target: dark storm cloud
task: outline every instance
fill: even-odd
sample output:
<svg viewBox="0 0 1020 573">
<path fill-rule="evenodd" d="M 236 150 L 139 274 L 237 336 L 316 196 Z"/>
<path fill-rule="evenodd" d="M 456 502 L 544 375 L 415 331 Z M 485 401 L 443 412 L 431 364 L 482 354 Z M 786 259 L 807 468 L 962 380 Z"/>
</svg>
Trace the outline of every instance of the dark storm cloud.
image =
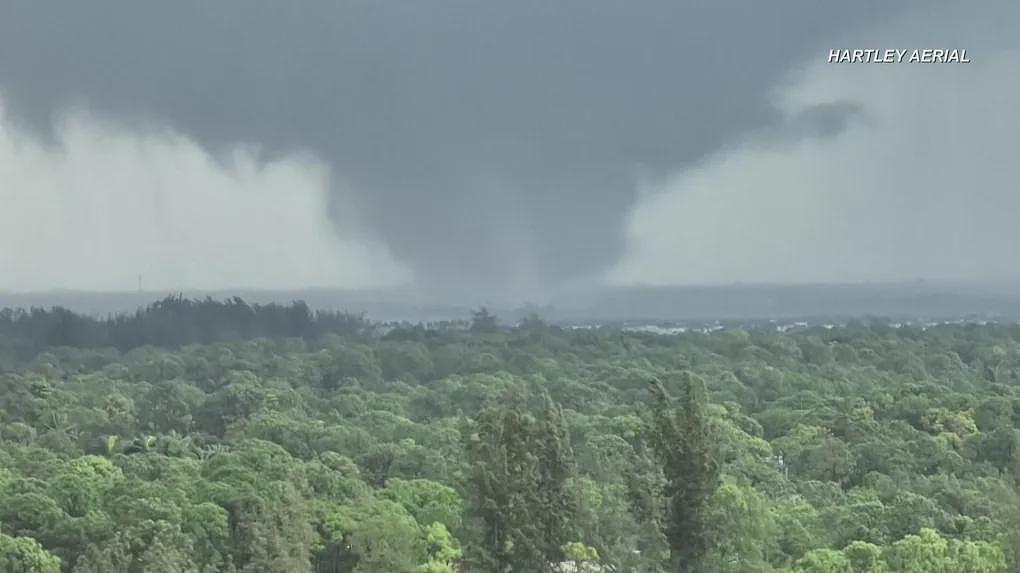
<svg viewBox="0 0 1020 573">
<path fill-rule="evenodd" d="M 845 31 L 893 16 L 887 3 L 805 2 L 409 2 L 136 1 L 54 2 L 7 0 L 0 9 L 0 88 L 15 119 L 42 132 L 65 106 L 81 106 L 119 120 L 169 124 L 215 151 L 235 141 L 257 142 L 271 155 L 306 148 L 321 156 L 354 192 L 364 225 L 382 239 L 428 286 L 505 286 L 523 291 L 563 279 L 594 274 L 620 254 L 620 218 L 634 199 L 635 180 L 694 162 L 743 134 L 774 126 L 782 119 L 766 96 L 798 61 L 827 49 Z M 839 131 L 853 114 L 852 103 L 818 108 L 787 128 L 825 136 Z"/>
</svg>

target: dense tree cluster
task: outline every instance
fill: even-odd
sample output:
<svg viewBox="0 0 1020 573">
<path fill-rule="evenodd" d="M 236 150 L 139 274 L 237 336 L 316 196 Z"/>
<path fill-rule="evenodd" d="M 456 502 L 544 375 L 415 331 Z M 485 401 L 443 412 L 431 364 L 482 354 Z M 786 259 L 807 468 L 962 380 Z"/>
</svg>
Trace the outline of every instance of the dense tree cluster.
<svg viewBox="0 0 1020 573">
<path fill-rule="evenodd" d="M 295 324 L 335 324 L 292 306 L 270 310 L 230 301 L 204 319 L 201 302 L 178 300 L 192 319 L 159 323 L 160 305 L 112 323 L 142 325 L 148 345 L 117 343 L 118 325 L 57 312 L 3 314 L 5 341 L 33 341 L 0 359 L 0 571 L 92 573 L 183 572 L 452 573 L 784 571 L 807 573 L 1020 571 L 1020 327 L 945 325 L 927 329 L 858 326 L 796 333 L 727 331 L 672 336 L 549 327 L 533 317 L 514 330 L 493 328 L 490 314 L 478 314 L 476 329 L 436 331 L 413 326 L 370 337 L 358 328 L 265 327 L 293 312 Z M 67 327 L 57 345 L 23 334 L 54 320 L 92 327 Z M 248 319 L 222 318 L 229 308 Z"/>
<path fill-rule="evenodd" d="M 192 343 L 208 343 L 264 337 L 291 337 L 314 338 L 325 334 L 352 335 L 366 334 L 372 326 L 363 316 L 334 311 L 312 311 L 305 303 L 297 301 L 287 305 L 273 304 L 250 304 L 237 297 L 221 301 L 208 298 L 200 301 L 173 294 L 131 314 L 99 318 L 77 314 L 62 307 L 0 310 L 0 351 L 19 356 L 30 356 L 49 347 L 66 346 L 85 348 L 111 347 L 126 350 L 146 345 L 175 346 Z"/>
</svg>

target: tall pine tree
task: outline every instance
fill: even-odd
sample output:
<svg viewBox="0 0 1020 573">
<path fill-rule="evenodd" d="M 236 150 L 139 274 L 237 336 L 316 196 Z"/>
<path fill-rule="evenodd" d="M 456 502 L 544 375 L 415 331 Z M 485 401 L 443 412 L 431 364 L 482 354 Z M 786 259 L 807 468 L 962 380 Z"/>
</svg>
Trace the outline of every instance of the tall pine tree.
<svg viewBox="0 0 1020 573">
<path fill-rule="evenodd" d="M 664 531 L 670 547 L 670 570 L 675 573 L 699 573 L 705 570 L 705 559 L 709 549 L 709 533 L 706 529 L 707 505 L 719 484 L 720 468 L 715 453 L 708 422 L 706 393 L 704 381 L 696 375 L 684 372 L 679 399 L 671 398 L 659 380 L 651 382 L 654 422 L 651 436 L 653 445 L 662 462 L 666 481 L 664 494 L 667 504 L 667 517 Z"/>
<path fill-rule="evenodd" d="M 546 395 L 537 415 L 531 412 L 526 393 L 514 393 L 506 398 L 500 406 L 485 408 L 466 427 L 466 447 L 470 462 L 474 496 L 471 500 L 472 513 L 481 535 L 474 560 L 483 570 L 495 573 L 538 572 L 549 571 L 552 564 L 562 561 L 562 547 L 569 539 L 569 530 L 575 507 L 567 483 L 573 472 L 572 454 L 560 408 Z"/>
</svg>

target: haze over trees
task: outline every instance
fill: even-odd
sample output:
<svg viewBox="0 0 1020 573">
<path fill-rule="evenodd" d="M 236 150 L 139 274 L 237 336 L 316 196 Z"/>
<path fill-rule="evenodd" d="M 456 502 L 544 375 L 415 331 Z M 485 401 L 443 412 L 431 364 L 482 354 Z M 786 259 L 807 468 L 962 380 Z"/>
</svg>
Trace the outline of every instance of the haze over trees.
<svg viewBox="0 0 1020 573">
<path fill-rule="evenodd" d="M 101 320 L 57 309 L 0 313 L 0 571 L 93 573 L 178 572 L 452 573 L 778 571 L 804 573 L 1020 571 L 1020 326 L 946 325 L 926 329 L 860 325 L 795 333 L 734 330 L 665 336 L 604 330 L 563 330 L 532 317 L 511 329 L 483 310 L 461 328 L 379 327 L 358 316 L 311 312 L 304 304 L 252 306 L 241 300 L 190 301 L 177 296 L 132 315 Z"/>
</svg>

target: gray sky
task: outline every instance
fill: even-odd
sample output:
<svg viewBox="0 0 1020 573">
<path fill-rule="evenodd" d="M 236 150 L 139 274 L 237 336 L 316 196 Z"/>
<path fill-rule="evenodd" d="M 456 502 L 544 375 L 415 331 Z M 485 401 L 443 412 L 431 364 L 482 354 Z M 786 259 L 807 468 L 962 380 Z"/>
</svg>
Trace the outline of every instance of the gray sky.
<svg viewBox="0 0 1020 573">
<path fill-rule="evenodd" d="M 998 276 L 1010 271 L 996 258 L 1014 251 L 1020 232 L 1007 218 L 1016 202 L 1013 129 L 1017 126 L 1016 11 L 1008 1 L 979 3 L 959 12 L 934 11 L 923 2 L 543 2 L 274 2 L 267 0 L 50 2 L 7 0 L 0 8 L 0 198 L 13 222 L 0 232 L 0 289 L 133 288 L 140 273 L 152 288 L 194 288 L 412 285 L 429 290 L 537 298 L 563 285 L 581 282 L 677 284 L 743 281 L 811 281 Z M 964 66 L 825 66 L 828 49 L 843 48 L 967 48 L 975 63 Z"/>
</svg>

